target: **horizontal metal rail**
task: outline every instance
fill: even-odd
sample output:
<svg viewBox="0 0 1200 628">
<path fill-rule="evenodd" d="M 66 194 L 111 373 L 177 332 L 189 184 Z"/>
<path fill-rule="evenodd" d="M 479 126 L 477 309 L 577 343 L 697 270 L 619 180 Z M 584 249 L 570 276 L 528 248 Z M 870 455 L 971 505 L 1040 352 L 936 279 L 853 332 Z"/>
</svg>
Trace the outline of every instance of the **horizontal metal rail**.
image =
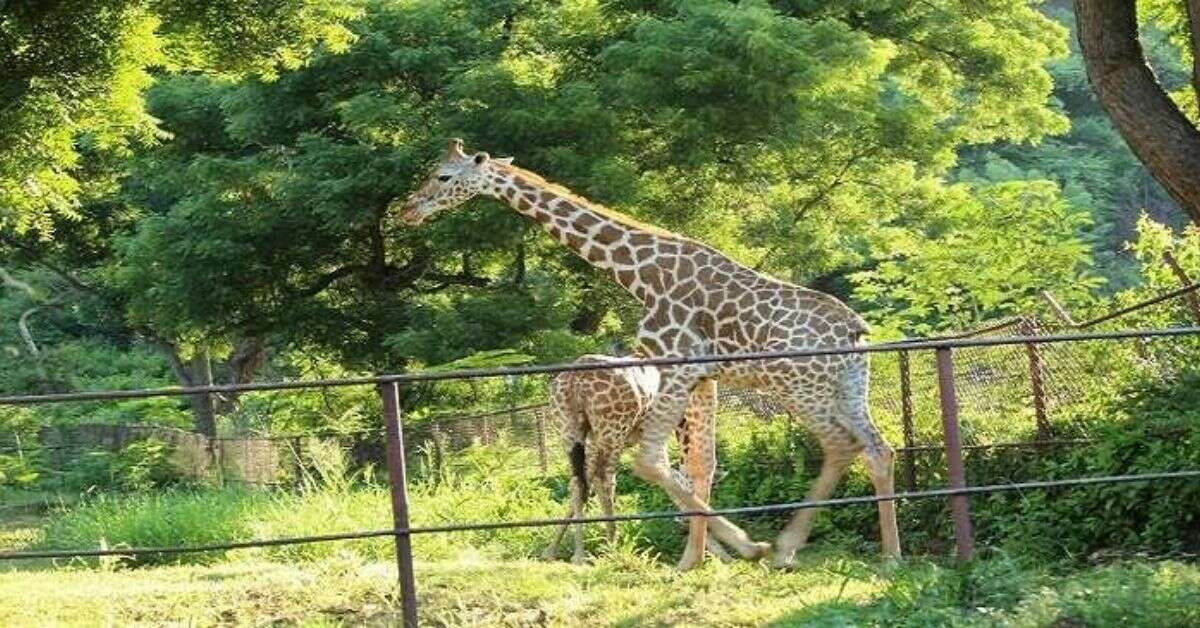
<svg viewBox="0 0 1200 628">
<path fill-rule="evenodd" d="M 465 523 L 354 532 L 172 547 L 115 548 L 111 549 L 22 551 L 0 553 L 0 561 L 13 560 L 193 553 L 387 537 L 403 534 L 426 534 L 552 526 L 577 523 L 623 522 L 698 516 L 753 515 L 795 510 L 868 504 L 883 501 L 929 499 L 966 495 L 1098 485 L 1200 478 L 1200 470 L 1182 471 L 1066 479 L 927 490 L 897 493 L 883 496 L 869 495 L 821 500 L 726 508 L 706 511 L 663 511 L 574 518 L 555 518 L 500 522 Z"/>
<path fill-rule="evenodd" d="M 1090 444 L 1094 439 L 1058 439 L 964 445 L 962 450 L 1013 449 L 1037 449 L 1069 445 Z M 76 443 L 69 445 L 29 445 L 18 448 L 10 446 L 0 446 L 0 453 L 15 453 L 20 452 L 31 454 L 40 451 L 108 450 L 104 445 L 93 443 Z M 283 436 L 261 437 L 250 437 L 249 440 L 274 441 L 281 441 L 308 438 L 354 436 L 368 433 L 381 432 L 382 430 L 371 431 L 323 432 Z M 933 452 L 944 453 L 945 449 L 944 445 L 921 445 L 917 446 L 895 448 L 896 454 Z M 241 439 L 222 438 L 216 440 L 221 441 Z"/>
<path fill-rule="evenodd" d="M 720 354 L 663 358 L 618 360 L 600 363 L 577 363 L 414 373 L 340 379 L 182 387 L 119 391 L 105 391 L 0 397 L 0 404 L 26 405 L 75 401 L 90 401 L 277 390 L 286 390 L 375 385 L 386 383 L 408 383 L 485 378 L 513 375 L 530 375 L 643 366 L 670 366 L 763 360 L 794 359 L 839 355 L 879 353 L 907 350 L 1001 346 L 1142 338 L 1165 338 L 1200 334 L 1200 326 L 1150 330 L 1133 330 L 1033 336 L 1017 336 L 911 341 L 842 347 L 818 348 L 786 351 Z"/>
<path fill-rule="evenodd" d="M 1078 323 L 1074 327 L 1078 329 L 1085 329 L 1120 317 L 1139 310 L 1186 294 L 1200 289 L 1200 281 L 1191 284 L 1109 313 L 1090 320 Z"/>
</svg>

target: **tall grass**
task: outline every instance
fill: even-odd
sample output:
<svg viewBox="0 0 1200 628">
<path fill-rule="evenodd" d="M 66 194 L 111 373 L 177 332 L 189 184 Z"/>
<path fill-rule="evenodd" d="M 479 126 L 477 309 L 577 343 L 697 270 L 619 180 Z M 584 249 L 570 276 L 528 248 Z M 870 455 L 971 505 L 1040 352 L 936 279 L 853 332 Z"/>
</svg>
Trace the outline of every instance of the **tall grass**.
<svg viewBox="0 0 1200 628">
<path fill-rule="evenodd" d="M 41 549 L 191 545 L 252 538 L 273 538 L 392 528 L 389 491 L 368 474 L 353 476 L 344 472 L 345 462 L 337 451 L 322 451 L 307 458 L 313 460 L 298 491 L 272 491 L 241 488 L 179 488 L 160 492 L 114 496 L 102 494 L 56 513 L 46 525 Z M 410 487 L 412 526 L 549 517 L 565 515 L 560 483 L 543 477 L 532 455 L 502 442 L 457 455 L 441 473 Z M 483 531 L 417 536 L 413 546 L 421 559 L 434 560 L 473 554 L 493 558 L 516 558 L 536 555 L 550 533 L 531 528 L 501 531 Z M 392 557 L 392 540 L 383 538 L 222 552 L 138 557 L 135 562 L 210 562 L 219 558 L 264 556 L 282 560 L 320 560 L 343 553 L 375 561 Z"/>
</svg>

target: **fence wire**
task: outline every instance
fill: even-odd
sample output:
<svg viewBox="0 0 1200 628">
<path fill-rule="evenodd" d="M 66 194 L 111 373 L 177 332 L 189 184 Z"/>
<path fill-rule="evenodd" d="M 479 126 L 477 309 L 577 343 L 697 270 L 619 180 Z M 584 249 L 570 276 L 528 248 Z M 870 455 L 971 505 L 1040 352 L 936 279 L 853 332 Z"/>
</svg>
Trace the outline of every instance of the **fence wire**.
<svg viewBox="0 0 1200 628">
<path fill-rule="evenodd" d="M 0 552 L 0 561 L 21 560 L 194 553 L 304 544 L 406 535 L 509 529 L 527 527 L 546 527 L 576 523 L 626 522 L 699 516 L 759 515 L 779 512 L 870 504 L 886 501 L 920 500 L 1019 491 L 1067 488 L 1100 484 L 1120 484 L 1138 482 L 1152 482 L 1200 478 L 1200 469 L 1168 472 L 975 486 L 895 493 L 891 495 L 867 495 L 820 500 L 713 509 L 706 511 L 661 511 L 580 517 L 488 522 L 467 522 L 433 526 L 416 526 L 386 530 L 372 530 L 320 535 L 239 541 L 188 546 Z"/>
</svg>

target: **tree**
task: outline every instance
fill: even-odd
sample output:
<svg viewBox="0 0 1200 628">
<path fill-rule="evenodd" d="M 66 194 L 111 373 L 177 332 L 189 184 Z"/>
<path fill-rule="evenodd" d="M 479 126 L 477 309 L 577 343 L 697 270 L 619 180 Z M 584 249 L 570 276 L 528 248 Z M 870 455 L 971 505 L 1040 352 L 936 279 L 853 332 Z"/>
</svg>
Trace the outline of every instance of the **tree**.
<svg viewBox="0 0 1200 628">
<path fill-rule="evenodd" d="M 1136 0 L 1075 0 L 1080 45 L 1091 82 L 1102 104 L 1127 143 L 1163 186 L 1196 223 L 1200 224 L 1200 130 L 1190 121 L 1158 82 L 1144 55 L 1138 36 Z M 1193 0 L 1188 0 L 1186 26 L 1190 31 L 1191 54 L 1194 60 L 1200 38 L 1194 34 L 1200 26 L 1200 7 Z M 1193 71 L 1193 84 L 1200 84 L 1200 76 Z"/>
<path fill-rule="evenodd" d="M 0 108 L 0 271 L 22 266 L 40 268 L 40 285 L 54 295 L 51 299 L 32 289 L 18 324 L 28 358 L 37 364 L 34 388 L 47 393 L 76 384 L 75 378 L 56 378 L 52 369 L 41 368 L 43 359 L 27 323 L 31 316 L 57 305 L 93 315 L 89 326 L 107 340 L 144 339 L 165 350 L 182 385 L 211 384 L 212 368 L 206 349 L 192 353 L 175 339 L 144 326 L 128 326 L 124 320 L 127 296 L 97 275 L 112 261 L 114 238 L 134 220 L 112 201 L 137 149 L 166 139 L 145 106 L 142 94 L 152 83 L 151 69 L 236 77 L 251 75 L 270 77 L 283 69 L 297 67 L 318 45 L 335 50 L 348 44 L 349 33 L 341 24 L 356 14 L 355 2 L 235 0 L 196 3 L 189 0 L 62 1 L 0 4 L 0 61 L 5 69 L 0 84 L 4 104 Z M 245 378 L 262 359 L 262 341 L 245 337 L 236 343 L 227 368 L 234 378 Z M 212 399 L 193 399 L 196 425 L 204 433 L 215 434 Z"/>
<path fill-rule="evenodd" d="M 48 0 L 0 3 L 0 127 L 0 231 L 49 233 L 52 216 L 77 217 L 78 199 L 110 190 L 115 173 L 99 166 L 105 159 L 119 161 L 128 155 L 129 141 L 153 141 L 155 133 L 154 120 L 145 112 L 140 93 L 152 83 L 150 68 L 217 71 L 233 75 L 252 73 L 270 75 L 285 67 L 296 67 L 314 47 L 321 43 L 336 48 L 346 45 L 348 33 L 340 24 L 354 15 L 353 2 L 314 0 L 219 0 L 213 3 L 190 0 Z M 84 165 L 83 156 L 101 157 Z"/>
<path fill-rule="evenodd" d="M 920 336 L 947 330 L 961 330 L 979 321 L 1026 313 L 1040 305 L 1042 290 L 1054 289 L 1059 297 L 1072 301 L 1085 300 L 1089 292 L 1101 282 L 1091 271 L 1091 249 L 1077 234 L 1091 221 L 1086 210 L 1065 203 L 1054 184 L 1044 181 L 1010 181 L 1002 183 L 953 186 L 931 202 L 929 228 L 924 237 L 912 240 L 871 269 L 854 274 L 855 299 L 886 332 Z"/>
<path fill-rule="evenodd" d="M 848 297 L 845 274 L 873 266 L 932 233 L 945 217 L 936 205 L 977 191 L 945 182 L 962 147 L 1003 141 L 1033 142 L 1066 129 L 1066 119 L 1047 105 L 1052 82 L 1044 61 L 1065 54 L 1066 31 L 1020 0 L 1002 0 L 968 10 L 949 0 L 827 3 L 701 0 L 694 2 L 378 1 L 364 2 L 362 17 L 346 24 L 354 41 L 344 50 L 319 49 L 303 65 L 268 76 L 164 71 L 144 93 L 144 111 L 155 119 L 159 142 L 132 142 L 114 185 L 82 201 L 73 220 L 53 215 L 51 242 L 27 234 L 6 239 L 18 264 L 51 274 L 64 285 L 84 284 L 130 334 L 171 344 L 181 364 L 204 352 L 216 364 L 255 338 L 273 348 L 333 356 L 343 369 L 378 371 L 447 363 L 482 352 L 513 348 L 547 361 L 597 349 L 636 319 L 635 307 L 561 248 L 485 199 L 422 230 L 401 229 L 386 211 L 389 201 L 407 193 L 451 135 L 515 160 L 597 201 L 704 240 L 765 271 L 805 283 L 819 277 Z M 997 212 L 1023 200 L 1014 193 L 988 205 Z"/>
</svg>

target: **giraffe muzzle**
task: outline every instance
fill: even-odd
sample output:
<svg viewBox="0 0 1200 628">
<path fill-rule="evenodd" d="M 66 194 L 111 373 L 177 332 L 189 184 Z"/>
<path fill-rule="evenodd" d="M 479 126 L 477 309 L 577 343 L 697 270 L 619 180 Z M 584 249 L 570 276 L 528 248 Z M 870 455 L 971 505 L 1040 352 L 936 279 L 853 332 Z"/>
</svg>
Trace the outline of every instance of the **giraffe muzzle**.
<svg viewBox="0 0 1200 628">
<path fill-rule="evenodd" d="M 418 226 L 424 221 L 424 216 L 417 210 L 413 208 L 405 208 L 400 216 L 400 220 L 405 224 L 411 226 Z"/>
</svg>

